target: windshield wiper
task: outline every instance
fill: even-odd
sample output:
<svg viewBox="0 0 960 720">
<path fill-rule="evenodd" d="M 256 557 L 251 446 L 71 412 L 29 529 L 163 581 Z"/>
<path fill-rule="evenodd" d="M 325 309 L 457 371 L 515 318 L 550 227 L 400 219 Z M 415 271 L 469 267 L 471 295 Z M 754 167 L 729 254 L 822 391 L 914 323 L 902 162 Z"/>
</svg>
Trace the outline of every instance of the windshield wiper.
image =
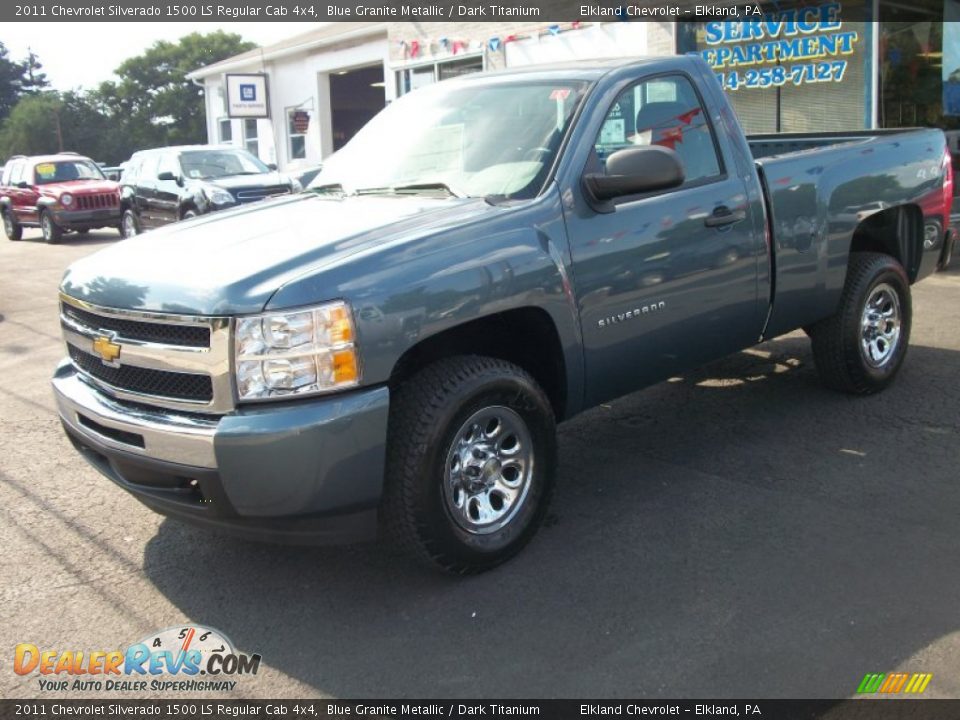
<svg viewBox="0 0 960 720">
<path fill-rule="evenodd" d="M 463 198 L 469 197 L 466 193 L 453 188 L 445 182 L 422 182 L 396 186 L 391 189 L 397 193 L 412 193 L 436 191 L 442 191 L 452 197 Z"/>
<path fill-rule="evenodd" d="M 337 194 L 343 196 L 347 195 L 346 194 L 341 183 L 329 183 L 327 184 L 307 187 L 307 191 L 317 194 Z"/>
</svg>

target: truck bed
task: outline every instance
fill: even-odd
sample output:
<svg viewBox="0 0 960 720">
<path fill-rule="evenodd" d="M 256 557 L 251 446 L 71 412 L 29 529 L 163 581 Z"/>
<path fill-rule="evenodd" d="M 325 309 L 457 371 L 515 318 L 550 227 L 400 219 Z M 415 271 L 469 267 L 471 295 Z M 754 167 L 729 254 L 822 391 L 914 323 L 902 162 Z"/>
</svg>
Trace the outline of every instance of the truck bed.
<svg viewBox="0 0 960 720">
<path fill-rule="evenodd" d="M 759 159 L 807 150 L 824 148 L 843 144 L 864 142 L 885 136 L 901 134 L 918 130 L 923 128 L 897 128 L 893 129 L 876 129 L 856 131 L 804 133 L 747 134 L 746 138 L 754 159 Z"/>
<path fill-rule="evenodd" d="M 939 130 L 913 129 L 786 135 L 747 136 L 767 200 L 773 252 L 772 308 L 765 335 L 771 337 L 800 326 L 805 326 L 833 314 L 840 298 L 846 274 L 846 261 L 855 231 L 863 222 L 896 222 L 896 216 L 886 211 L 903 206 L 920 209 L 910 216 L 920 223 L 915 235 L 923 242 L 924 218 L 942 206 L 943 135 Z M 935 270 L 936 257 L 913 242 L 903 262 L 911 281 L 917 280 Z M 942 233 L 949 219 L 941 217 L 935 233 Z"/>
</svg>

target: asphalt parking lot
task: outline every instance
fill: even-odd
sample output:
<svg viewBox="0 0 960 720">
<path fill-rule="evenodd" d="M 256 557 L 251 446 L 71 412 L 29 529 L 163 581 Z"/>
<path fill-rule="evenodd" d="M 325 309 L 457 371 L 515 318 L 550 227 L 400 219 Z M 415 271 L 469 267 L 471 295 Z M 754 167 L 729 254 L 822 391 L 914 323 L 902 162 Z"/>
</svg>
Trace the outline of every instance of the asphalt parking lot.
<svg viewBox="0 0 960 720">
<path fill-rule="evenodd" d="M 125 646 L 155 630 L 192 621 L 221 629 L 243 651 L 261 653 L 265 667 L 236 691 L 237 697 L 851 697 L 864 673 L 897 670 L 934 673 L 927 696 L 960 698 L 960 267 L 915 286 L 912 346 L 897 384 L 879 396 L 856 400 L 820 388 L 805 335 L 788 336 L 592 411 L 562 426 L 560 476 L 549 522 L 522 556 L 494 572 L 465 580 L 448 578 L 408 564 L 382 545 L 317 549 L 258 545 L 187 527 L 153 514 L 81 462 L 60 429 L 47 381 L 62 352 L 57 316 L 57 283 L 69 262 L 118 240 L 115 232 L 103 231 L 48 247 L 32 232 L 20 243 L 0 239 L 0 670 L 0 697 L 38 696 L 37 677 L 21 678 L 11 671 L 12 648 L 21 641 L 64 650 L 107 650 Z"/>
</svg>

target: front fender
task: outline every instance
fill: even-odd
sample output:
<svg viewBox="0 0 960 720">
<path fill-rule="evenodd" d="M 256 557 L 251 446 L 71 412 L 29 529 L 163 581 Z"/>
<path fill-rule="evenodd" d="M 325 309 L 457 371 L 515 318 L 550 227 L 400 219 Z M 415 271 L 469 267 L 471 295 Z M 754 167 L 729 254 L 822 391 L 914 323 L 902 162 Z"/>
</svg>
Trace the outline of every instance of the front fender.
<svg viewBox="0 0 960 720">
<path fill-rule="evenodd" d="M 554 187 L 543 197 L 486 218 L 404 243 L 389 244 L 384 250 L 344 260 L 339 265 L 292 281 L 279 289 L 267 304 L 267 309 L 301 306 L 333 299 L 347 299 L 355 315 L 365 386 L 386 383 L 402 355 L 416 344 L 459 325 L 510 310 L 538 308 L 546 312 L 553 322 L 562 347 L 567 375 L 568 414 L 575 414 L 583 404 L 583 363 L 579 321 L 569 276 L 570 258 L 558 191 Z"/>
</svg>

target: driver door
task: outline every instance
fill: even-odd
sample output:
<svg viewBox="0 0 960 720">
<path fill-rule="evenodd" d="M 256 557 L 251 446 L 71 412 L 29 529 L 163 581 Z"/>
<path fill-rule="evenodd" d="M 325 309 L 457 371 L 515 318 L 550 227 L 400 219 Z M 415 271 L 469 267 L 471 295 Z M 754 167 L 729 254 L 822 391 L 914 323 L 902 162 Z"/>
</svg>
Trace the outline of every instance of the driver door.
<svg viewBox="0 0 960 720">
<path fill-rule="evenodd" d="M 699 93 L 686 75 L 676 73 L 640 81 L 621 91 L 603 119 L 584 172 L 605 172 L 605 159 L 618 150 L 637 145 L 656 144 L 675 150 L 685 169 L 685 181 L 677 188 L 620 198 L 604 213 L 582 201 L 566 209 L 585 353 L 588 406 L 638 389 L 753 344 L 761 331 L 758 322 L 757 253 L 763 240 L 755 235 L 744 183 L 735 171 L 733 158 L 724 156 Z"/>
</svg>

